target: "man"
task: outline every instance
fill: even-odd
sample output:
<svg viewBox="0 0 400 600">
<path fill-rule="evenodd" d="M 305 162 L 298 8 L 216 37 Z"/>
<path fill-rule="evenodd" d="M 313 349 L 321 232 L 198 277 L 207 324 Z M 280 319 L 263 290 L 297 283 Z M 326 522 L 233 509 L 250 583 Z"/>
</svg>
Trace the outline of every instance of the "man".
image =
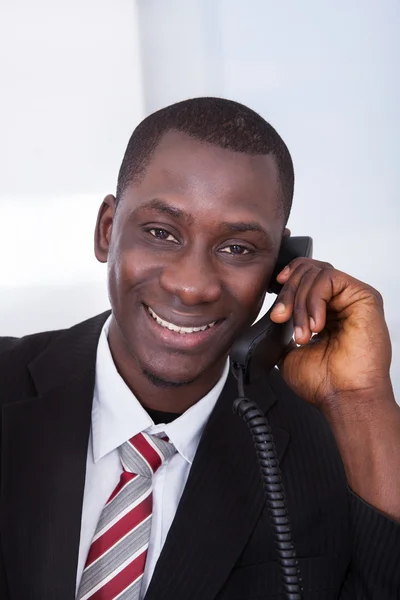
<svg viewBox="0 0 400 600">
<path fill-rule="evenodd" d="M 170 106 L 143 120 L 131 137 L 120 169 L 116 197 L 108 195 L 100 206 L 95 235 L 96 259 L 107 263 L 111 311 L 66 330 L 1 340 L 0 367 L 2 417 L 1 530 L 0 597 L 5 600 L 173 599 L 216 600 L 284 597 L 279 567 L 252 441 L 245 425 L 231 410 L 238 391 L 229 369 L 228 355 L 235 337 L 253 322 L 261 307 L 283 237 L 292 201 L 294 176 L 290 154 L 276 131 L 254 112 L 239 104 L 222 99 L 198 98 Z M 318 260 L 296 259 L 277 277 L 283 288 L 272 319 L 281 324 L 293 314 L 297 345 L 284 356 L 279 367 L 245 390 L 268 416 L 274 434 L 302 581 L 304 599 L 400 599 L 400 409 L 395 402 L 389 376 L 390 342 L 378 291 Z"/>
</svg>

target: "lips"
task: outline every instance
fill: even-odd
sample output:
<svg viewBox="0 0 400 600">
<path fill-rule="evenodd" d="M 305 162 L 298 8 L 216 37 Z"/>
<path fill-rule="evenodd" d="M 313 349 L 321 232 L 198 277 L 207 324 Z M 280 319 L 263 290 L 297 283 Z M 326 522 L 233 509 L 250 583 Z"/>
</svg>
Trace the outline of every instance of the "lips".
<svg viewBox="0 0 400 600">
<path fill-rule="evenodd" d="M 216 333 L 225 319 L 218 319 L 207 322 L 204 317 L 195 317 L 185 316 L 184 320 L 181 315 L 172 314 L 167 320 L 163 310 L 163 318 L 148 305 L 144 305 L 148 318 L 153 325 L 151 328 L 159 340 L 167 346 L 174 347 L 181 350 L 189 350 L 198 347 L 203 347 Z"/>
<path fill-rule="evenodd" d="M 161 326 L 175 332 L 182 334 L 190 334 L 202 331 L 209 329 L 215 325 L 216 321 L 211 322 L 201 326 L 181 326 L 161 318 L 156 312 L 149 307 L 147 307 L 149 313 L 154 320 Z"/>
<path fill-rule="evenodd" d="M 221 319 L 217 318 L 211 318 L 186 315 L 172 313 L 167 314 L 163 311 L 154 309 L 147 305 L 145 305 L 147 311 L 158 324 L 173 331 L 185 334 L 203 331 L 214 326 Z"/>
</svg>

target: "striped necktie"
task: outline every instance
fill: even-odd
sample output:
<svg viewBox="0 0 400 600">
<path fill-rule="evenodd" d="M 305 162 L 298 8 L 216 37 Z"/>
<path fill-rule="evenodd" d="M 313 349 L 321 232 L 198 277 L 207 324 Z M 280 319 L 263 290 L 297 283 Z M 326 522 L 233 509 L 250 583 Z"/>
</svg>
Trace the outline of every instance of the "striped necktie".
<svg viewBox="0 0 400 600">
<path fill-rule="evenodd" d="M 174 454 L 175 448 L 171 443 L 163 439 L 144 433 L 139 433 L 119 448 L 120 456 L 123 469 L 119 483 L 108 500 L 101 514 L 86 562 L 79 588 L 77 600 L 138 600 L 145 566 L 151 528 L 152 506 L 152 477 L 161 464 Z"/>
</svg>

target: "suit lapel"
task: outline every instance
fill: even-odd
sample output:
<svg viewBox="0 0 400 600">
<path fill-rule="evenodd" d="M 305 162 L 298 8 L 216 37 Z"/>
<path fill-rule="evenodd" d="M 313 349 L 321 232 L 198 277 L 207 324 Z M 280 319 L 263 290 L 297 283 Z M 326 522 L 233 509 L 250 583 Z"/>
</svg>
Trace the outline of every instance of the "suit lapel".
<svg viewBox="0 0 400 600">
<path fill-rule="evenodd" d="M 37 397 L 6 405 L 3 409 L 2 474 L 2 506 L 3 552 L 11 598 L 29 598 L 33 600 L 72 600 L 75 596 L 75 585 L 88 440 L 91 420 L 91 410 L 95 376 L 95 361 L 98 337 L 107 315 L 104 314 L 60 334 L 29 368 L 38 391 Z"/>
<path fill-rule="evenodd" d="M 244 422 L 232 412 L 232 403 L 237 396 L 236 381 L 230 376 L 203 433 L 177 513 L 168 535 L 146 595 L 146 600 L 212 600 L 221 588 L 241 553 L 255 525 L 264 504 L 264 499 L 259 470 L 251 437 Z M 255 400 L 266 413 L 276 400 L 272 390 L 265 383 L 252 386 L 247 395 Z M 289 433 L 273 426 L 273 432 L 279 458 L 281 462 L 289 440 Z"/>
</svg>

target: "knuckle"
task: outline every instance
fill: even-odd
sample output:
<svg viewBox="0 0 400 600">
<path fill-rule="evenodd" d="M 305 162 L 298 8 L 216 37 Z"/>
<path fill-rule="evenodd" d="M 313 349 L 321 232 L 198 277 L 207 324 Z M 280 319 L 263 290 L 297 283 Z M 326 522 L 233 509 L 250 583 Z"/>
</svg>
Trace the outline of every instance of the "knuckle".
<svg viewBox="0 0 400 600">
<path fill-rule="evenodd" d="M 321 264 L 322 268 L 327 269 L 334 269 L 334 266 L 330 263 L 325 261 L 321 261 Z"/>
<path fill-rule="evenodd" d="M 281 293 L 281 297 L 290 298 L 294 299 L 293 298 L 296 292 L 298 286 L 289 280 L 283 287 Z"/>
<path fill-rule="evenodd" d="M 293 271 L 298 267 L 305 264 L 310 264 L 308 263 L 312 262 L 312 259 L 304 257 L 295 257 L 289 264 L 289 265 L 292 271 Z"/>
<path fill-rule="evenodd" d="M 372 295 L 373 295 L 376 301 L 379 306 L 383 307 L 384 303 L 384 300 L 382 295 L 379 291 L 374 288 L 371 288 Z"/>
<path fill-rule="evenodd" d="M 316 277 L 321 271 L 316 265 L 311 265 L 304 274 L 301 281 L 309 283 L 311 279 L 313 281 Z"/>
</svg>

